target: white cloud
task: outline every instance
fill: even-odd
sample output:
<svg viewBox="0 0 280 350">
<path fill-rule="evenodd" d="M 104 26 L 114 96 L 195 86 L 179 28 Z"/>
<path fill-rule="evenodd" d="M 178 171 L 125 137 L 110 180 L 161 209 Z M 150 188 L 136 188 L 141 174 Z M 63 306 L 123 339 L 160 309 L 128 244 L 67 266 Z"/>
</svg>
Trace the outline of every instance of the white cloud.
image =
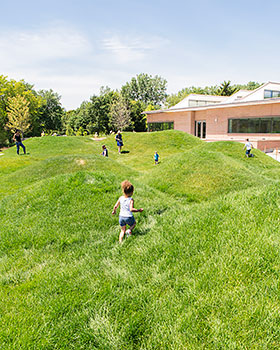
<svg viewBox="0 0 280 350">
<path fill-rule="evenodd" d="M 0 34 L 0 65 L 2 70 L 15 66 L 26 67 L 24 66 L 38 65 L 47 60 L 67 59 L 76 58 L 91 51 L 91 45 L 85 36 L 70 28 L 61 26 L 52 25 L 52 26 L 37 31 L 5 32 Z"/>
<path fill-rule="evenodd" d="M 23 79 L 29 83 L 34 84 L 35 90 L 44 89 L 52 89 L 57 92 L 62 96 L 62 104 L 68 109 L 73 108 L 77 108 L 83 100 L 88 99 L 90 95 L 99 91 L 97 78 L 92 76 L 92 74 L 86 75 L 86 66 L 83 58 L 93 56 L 93 46 L 86 36 L 72 28 L 66 25 L 58 24 L 53 24 L 46 27 L 35 30 L 0 32 L 0 74 L 6 75 L 10 79 L 18 80 Z"/>
<path fill-rule="evenodd" d="M 120 63 L 125 63 L 138 61 L 142 60 L 154 51 L 168 44 L 170 42 L 164 38 L 158 37 L 143 38 L 139 37 L 133 38 L 129 36 L 121 37 L 117 35 L 114 35 L 108 38 L 107 38 L 102 41 L 102 45 L 105 50 L 111 52 L 114 58 Z"/>
</svg>

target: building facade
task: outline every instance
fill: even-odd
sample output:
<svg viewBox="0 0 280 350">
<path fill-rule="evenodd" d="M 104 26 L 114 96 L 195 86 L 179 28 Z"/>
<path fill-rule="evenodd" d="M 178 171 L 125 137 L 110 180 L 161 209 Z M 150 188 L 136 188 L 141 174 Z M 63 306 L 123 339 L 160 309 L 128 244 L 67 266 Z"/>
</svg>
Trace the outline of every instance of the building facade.
<svg viewBox="0 0 280 350">
<path fill-rule="evenodd" d="M 255 147 L 262 150 L 280 147 L 280 83 L 268 82 L 257 89 L 253 91 L 241 90 L 229 97 L 191 94 L 179 103 L 171 108 L 161 110 L 145 112 L 147 114 L 148 130 L 153 131 L 169 129 L 174 129 L 183 131 L 208 141 L 229 140 L 243 142 L 248 137 Z"/>
</svg>

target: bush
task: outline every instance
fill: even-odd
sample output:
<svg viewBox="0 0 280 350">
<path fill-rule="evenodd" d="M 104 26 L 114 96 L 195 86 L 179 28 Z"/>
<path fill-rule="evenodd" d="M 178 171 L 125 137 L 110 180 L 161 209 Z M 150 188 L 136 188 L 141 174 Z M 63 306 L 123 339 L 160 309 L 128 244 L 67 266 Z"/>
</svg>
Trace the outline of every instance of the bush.
<svg viewBox="0 0 280 350">
<path fill-rule="evenodd" d="M 74 136 L 75 134 L 73 129 L 68 125 L 66 129 L 66 135 L 69 136 Z"/>
</svg>

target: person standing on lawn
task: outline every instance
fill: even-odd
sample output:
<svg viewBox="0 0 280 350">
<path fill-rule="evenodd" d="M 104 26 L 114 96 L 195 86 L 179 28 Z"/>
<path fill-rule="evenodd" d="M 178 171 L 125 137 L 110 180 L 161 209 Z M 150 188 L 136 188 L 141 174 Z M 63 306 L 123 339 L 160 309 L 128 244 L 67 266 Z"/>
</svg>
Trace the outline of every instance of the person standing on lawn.
<svg viewBox="0 0 280 350">
<path fill-rule="evenodd" d="M 115 138 L 115 139 L 117 142 L 118 149 L 118 153 L 121 154 L 121 148 L 123 147 L 123 143 L 122 136 L 120 130 L 119 130 L 116 135 Z"/>
<path fill-rule="evenodd" d="M 21 137 L 20 131 L 18 130 L 16 130 L 15 135 L 14 133 L 13 139 L 16 143 L 17 151 L 18 156 L 19 154 L 20 147 L 22 147 L 25 155 L 26 153 L 26 149 L 22 142 Z"/>
<path fill-rule="evenodd" d="M 154 156 L 155 165 L 157 165 L 159 162 L 159 155 L 157 151 L 155 151 Z"/>
</svg>

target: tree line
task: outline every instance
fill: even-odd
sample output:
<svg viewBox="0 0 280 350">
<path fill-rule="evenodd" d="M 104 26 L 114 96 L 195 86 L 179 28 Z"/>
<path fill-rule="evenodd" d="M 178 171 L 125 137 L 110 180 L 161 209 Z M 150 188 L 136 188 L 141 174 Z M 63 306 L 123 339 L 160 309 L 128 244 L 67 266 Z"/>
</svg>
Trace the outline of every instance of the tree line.
<svg viewBox="0 0 280 350">
<path fill-rule="evenodd" d="M 59 133 L 69 135 L 106 134 L 120 129 L 126 131 L 147 131 L 146 117 L 142 112 L 146 110 L 154 110 L 175 105 L 191 93 L 207 94 L 228 96 L 241 89 L 253 90 L 258 87 L 260 83 L 250 82 L 245 85 L 231 85 L 229 81 L 225 81 L 219 86 L 203 87 L 187 87 L 174 94 L 167 95 L 167 81 L 161 77 L 141 73 L 126 83 L 118 90 L 113 90 L 108 87 L 101 87 L 99 94 L 92 95 L 88 101 L 83 101 L 76 110 L 66 111 L 61 102 L 61 96 L 52 90 L 35 90 L 34 86 L 22 80 L 16 81 L 0 74 L 0 145 L 9 145 L 12 141 L 12 136 L 16 129 L 21 130 L 25 137 L 39 136 L 43 132 L 47 134 Z"/>
</svg>

